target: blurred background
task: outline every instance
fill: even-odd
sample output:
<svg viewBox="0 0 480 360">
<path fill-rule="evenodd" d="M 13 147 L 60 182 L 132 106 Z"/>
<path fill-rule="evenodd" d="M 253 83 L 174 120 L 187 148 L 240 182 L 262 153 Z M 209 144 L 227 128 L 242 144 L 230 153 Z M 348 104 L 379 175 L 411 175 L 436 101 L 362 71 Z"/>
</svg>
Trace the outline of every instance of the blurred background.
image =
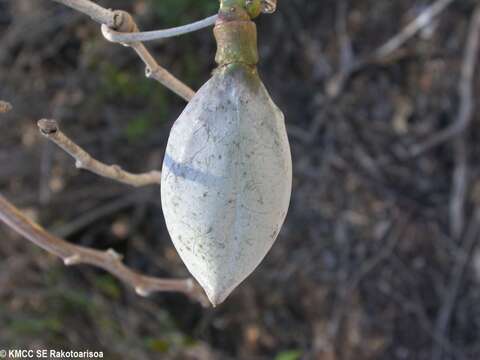
<svg viewBox="0 0 480 360">
<path fill-rule="evenodd" d="M 285 112 L 294 163 L 294 186 L 290 212 L 278 240 L 260 267 L 217 309 L 203 309 L 180 294 L 160 294 L 144 299 L 106 273 L 86 266 L 67 268 L 57 259 L 1 226 L 0 231 L 0 348 L 103 350 L 107 359 L 269 359 L 279 360 L 410 359 L 480 359 L 480 247 L 476 246 L 480 229 L 479 118 L 475 111 L 466 132 L 438 139 L 438 133 L 460 119 L 458 113 L 466 100 L 459 96 L 460 74 L 476 0 L 456 0 L 404 44 L 383 53 L 377 50 L 435 1 L 425 0 L 279 0 L 277 13 L 258 18 L 261 76 L 278 106 Z M 75 169 L 72 159 L 39 135 L 35 121 L 43 117 L 59 119 L 63 131 L 97 158 L 135 172 L 160 168 L 170 128 L 186 104 L 154 81 L 144 78 L 144 66 L 132 50 L 103 40 L 98 25 L 85 16 L 48 0 L 0 0 L 0 99 L 10 101 L 15 109 L 0 118 L 0 191 L 31 217 L 70 242 L 100 249 L 113 248 L 124 255 L 126 264 L 146 274 L 172 278 L 188 275 L 172 245 L 163 219 L 158 188 L 132 189 Z M 196 90 L 207 80 L 214 66 L 215 43 L 210 28 L 190 35 L 147 44 L 158 61 Z M 215 13 L 217 0 L 98 0 L 102 6 L 131 11 L 142 30 L 150 30 L 183 24 Z M 471 100 L 478 105 L 479 79 L 470 77 L 476 95 Z"/>
</svg>

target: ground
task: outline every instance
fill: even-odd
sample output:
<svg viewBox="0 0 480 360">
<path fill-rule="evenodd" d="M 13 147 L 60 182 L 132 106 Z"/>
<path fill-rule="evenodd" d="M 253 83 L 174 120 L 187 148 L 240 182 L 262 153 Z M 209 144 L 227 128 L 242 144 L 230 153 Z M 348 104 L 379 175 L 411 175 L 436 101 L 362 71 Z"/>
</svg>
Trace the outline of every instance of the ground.
<svg viewBox="0 0 480 360">
<path fill-rule="evenodd" d="M 277 13 L 259 17 L 260 74 L 277 105 L 284 111 L 292 149 L 294 185 L 289 215 L 276 243 L 262 265 L 217 309 L 205 309 L 178 294 L 160 294 L 144 299 L 107 274 L 85 266 L 65 268 L 60 261 L 2 226 L 0 250 L 0 348 L 102 350 L 108 359 L 317 359 L 321 360 L 414 359 L 479 359 L 480 351 L 480 249 L 476 245 L 480 229 L 479 134 L 476 111 L 466 132 L 419 151 L 436 134 L 456 121 L 463 101 L 458 90 L 463 60 L 476 0 L 455 1 L 424 29 L 386 57 L 372 59 L 376 49 L 398 33 L 433 1 L 409 0 L 376 1 L 370 0 L 331 1 L 279 0 Z M 145 79 L 143 65 L 130 49 L 106 42 L 94 22 L 51 1 L 0 0 L 0 99 L 11 102 L 14 110 L 0 118 L 0 191 L 35 220 L 72 242 L 100 249 L 112 247 L 124 255 L 126 264 L 147 274 L 174 278 L 188 275 L 166 232 L 158 188 L 132 189 L 75 169 L 72 160 L 38 134 L 35 121 L 46 116 L 60 120 L 63 131 L 104 162 L 119 164 L 132 172 L 160 168 L 170 128 L 186 103 L 152 80 Z M 147 45 L 160 63 L 197 90 L 208 79 L 214 66 L 215 43 L 210 29 L 198 33 Z M 182 24 L 214 13 L 216 0 L 104 0 L 101 5 L 130 10 L 143 30 Z M 472 79 L 475 95 L 480 91 L 478 76 Z M 454 206 L 459 198 L 464 200 L 459 208 Z M 348 71 L 359 60 L 360 66 Z"/>
</svg>

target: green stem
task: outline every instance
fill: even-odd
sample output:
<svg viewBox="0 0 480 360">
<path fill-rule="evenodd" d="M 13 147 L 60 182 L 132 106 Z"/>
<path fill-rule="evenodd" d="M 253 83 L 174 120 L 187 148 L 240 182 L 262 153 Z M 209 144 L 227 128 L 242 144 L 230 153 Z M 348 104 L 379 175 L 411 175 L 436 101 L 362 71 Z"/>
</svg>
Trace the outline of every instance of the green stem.
<svg viewBox="0 0 480 360">
<path fill-rule="evenodd" d="M 227 21 L 242 20 L 248 20 L 257 17 L 261 12 L 262 7 L 261 4 L 261 0 L 220 0 L 219 16 Z"/>
</svg>

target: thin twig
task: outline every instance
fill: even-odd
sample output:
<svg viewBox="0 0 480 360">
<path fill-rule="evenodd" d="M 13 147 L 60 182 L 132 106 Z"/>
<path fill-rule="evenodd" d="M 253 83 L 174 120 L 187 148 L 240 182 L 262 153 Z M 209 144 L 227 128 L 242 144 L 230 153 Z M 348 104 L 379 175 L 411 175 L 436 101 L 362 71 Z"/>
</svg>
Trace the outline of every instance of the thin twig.
<svg viewBox="0 0 480 360">
<path fill-rule="evenodd" d="M 338 35 L 339 43 L 339 50 L 340 54 L 339 59 L 339 69 L 336 75 L 335 75 L 327 82 L 326 91 L 330 97 L 335 98 L 340 92 L 344 88 L 345 84 L 349 77 L 359 65 L 354 56 L 352 44 L 347 28 L 347 14 L 348 10 L 346 1 L 344 0 L 337 1 L 336 31 Z"/>
<path fill-rule="evenodd" d="M 152 78 L 156 80 L 166 87 L 174 92 L 188 102 L 192 99 L 195 93 L 192 89 L 179 80 L 163 67 L 159 65 L 142 43 L 132 43 L 130 45 L 144 62 L 146 65 L 146 75 L 148 78 Z"/>
<path fill-rule="evenodd" d="M 332 338 L 336 336 L 347 313 L 355 292 L 362 281 L 383 262 L 389 258 L 393 254 L 396 247 L 407 227 L 409 218 L 403 218 L 398 221 L 398 224 L 389 224 L 389 227 L 382 241 L 386 243 L 377 254 L 364 262 L 358 272 L 352 275 L 352 279 L 346 283 L 339 286 L 339 303 L 336 307 L 329 326 L 329 333 Z"/>
<path fill-rule="evenodd" d="M 117 16 L 114 11 L 102 7 L 90 1 L 80 0 L 52 0 L 62 4 L 76 10 L 89 16 L 95 21 L 101 24 L 104 24 L 110 27 L 116 28 L 119 24 Z"/>
<path fill-rule="evenodd" d="M 464 208 L 467 184 L 467 151 L 465 141 L 465 130 L 472 121 L 474 108 L 473 91 L 475 68 L 478 61 L 478 53 L 480 49 L 480 5 L 477 5 L 473 14 L 466 44 L 459 87 L 460 107 L 456 123 L 466 124 L 462 132 L 455 136 L 454 149 L 456 153 L 457 163 L 454 171 L 453 188 L 450 207 L 451 225 L 455 235 L 459 235 L 463 229 Z M 436 333 L 442 337 L 446 332 L 460 287 L 464 272 L 476 244 L 480 230 L 480 207 L 476 207 L 471 222 L 465 234 L 465 239 L 461 254 L 457 258 L 452 274 L 451 281 L 436 322 Z M 432 352 L 432 360 L 441 358 L 442 349 L 436 345 Z"/>
<path fill-rule="evenodd" d="M 0 194 L 0 220 L 12 229 L 23 236 L 30 241 L 52 254 L 62 259 L 65 265 L 69 266 L 73 265 L 86 264 L 100 268 L 110 273 L 127 284 L 131 285 L 139 296 L 147 296 L 156 292 L 180 292 L 201 303 L 202 305 L 207 306 L 208 302 L 205 296 L 201 290 L 192 279 L 162 279 L 144 275 L 132 270 L 123 264 L 120 255 L 113 250 L 101 251 L 88 248 L 72 244 L 49 233 L 39 225 L 30 220 L 18 209 L 2 196 Z"/>
<path fill-rule="evenodd" d="M 449 354 L 454 355 L 455 360 L 464 360 L 465 358 L 464 353 L 466 349 L 458 347 L 452 343 L 450 339 L 446 337 L 442 337 L 435 333 L 434 327 L 431 320 L 424 303 L 421 298 L 421 294 L 416 291 L 412 291 L 407 288 L 408 283 L 417 283 L 416 274 L 412 273 L 413 269 L 403 262 L 398 256 L 395 255 L 390 258 L 391 263 L 396 267 L 399 267 L 399 276 L 409 282 L 401 285 L 396 288 L 388 287 L 385 289 L 381 289 L 391 300 L 397 302 L 409 314 L 413 314 L 418 320 L 420 325 L 438 346 L 442 348 Z M 407 296 L 406 296 L 397 290 L 407 290 Z"/>
<path fill-rule="evenodd" d="M 118 10 L 113 11 L 104 8 L 88 0 L 53 0 L 90 16 L 92 19 L 101 24 L 116 31 L 124 33 L 138 32 L 138 27 L 130 14 L 124 11 Z M 189 102 L 195 93 L 192 89 L 178 79 L 165 69 L 159 65 L 142 43 L 136 42 L 130 45 L 137 53 L 147 66 L 146 77 L 151 77 L 158 81 L 163 85 Z"/>
<path fill-rule="evenodd" d="M 195 93 L 192 89 L 175 77 L 169 72 L 158 64 L 151 54 L 141 42 L 134 42 L 126 45 L 133 49 L 146 65 L 146 76 L 149 78 L 153 78 L 168 88 L 187 101 L 191 100 L 195 94 Z M 138 27 L 129 13 L 122 11 L 116 11 L 122 14 L 123 23 L 120 29 L 121 32 L 130 33 L 138 32 Z M 102 26 L 101 30 L 104 37 L 108 38 L 108 27 Z"/>
<path fill-rule="evenodd" d="M 467 141 L 465 134 L 461 134 L 453 141 L 453 154 L 455 163 L 452 175 L 452 188 L 450 196 L 449 208 L 450 230 L 452 238 L 456 240 L 460 239 L 461 236 L 464 229 L 465 219 L 465 205 L 468 187 L 468 177 L 469 173 Z"/>
<path fill-rule="evenodd" d="M 384 58 L 398 49 L 421 30 L 430 24 L 435 17 L 436 17 L 452 3 L 456 0 L 438 0 L 429 6 L 418 16 L 406 26 L 403 30 L 377 49 L 374 54 L 375 58 Z"/>
<path fill-rule="evenodd" d="M 50 230 L 52 234 L 63 238 L 67 238 L 72 235 L 107 216 L 120 211 L 133 205 L 139 201 L 138 194 L 131 194 L 116 199 L 101 206 L 97 206 L 93 209 L 90 209 L 83 214 L 78 215 L 74 220 L 61 225 Z"/>
<path fill-rule="evenodd" d="M 464 244 L 459 253 L 456 257 L 456 261 L 451 272 L 451 279 L 447 288 L 447 292 L 443 299 L 442 305 L 438 314 L 435 326 L 435 333 L 437 337 L 444 338 L 452 313 L 460 288 L 466 267 L 471 259 L 474 249 L 479 237 L 480 229 L 480 207 L 476 207 L 470 223 L 466 232 Z M 441 358 L 442 348 L 439 344 L 435 344 L 432 353 L 431 359 L 436 360 Z"/>
<path fill-rule="evenodd" d="M 327 84 L 327 93 L 330 97 L 334 98 L 338 96 L 354 73 L 371 64 L 381 64 L 394 53 L 410 39 L 414 36 L 421 30 L 427 26 L 443 11 L 456 0 L 438 0 L 429 6 L 419 15 L 406 26 L 398 33 L 376 49 L 373 53 L 367 56 L 355 59 L 350 53 L 350 58 L 348 63 L 344 64 L 344 50 L 350 46 L 348 35 L 343 28 L 339 33 L 340 47 L 342 54 L 341 61 L 342 63 L 338 72 Z M 340 6 L 337 11 L 343 12 L 344 8 Z M 341 21 L 345 20 L 340 17 Z"/>
<path fill-rule="evenodd" d="M 424 142 L 413 147 L 411 151 L 412 156 L 418 156 L 431 149 L 449 140 L 465 131 L 472 122 L 474 105 L 473 100 L 473 87 L 475 68 L 480 45 L 480 9 L 476 9 L 472 22 L 466 47 L 459 86 L 460 105 L 458 114 L 455 122 L 448 127 L 436 133 Z"/>
<path fill-rule="evenodd" d="M 12 105 L 9 103 L 5 101 L 0 100 L 0 113 L 6 113 L 12 110 Z"/>
<path fill-rule="evenodd" d="M 474 13 L 468 36 L 463 62 L 460 81 L 458 90 L 460 99 L 460 105 L 456 123 L 462 125 L 458 128 L 464 128 L 455 138 L 453 145 L 455 164 L 452 180 L 452 189 L 450 201 L 450 221 L 452 236 L 457 240 L 462 233 L 465 221 L 465 203 L 467 194 L 468 180 L 468 164 L 467 137 L 465 131 L 471 123 L 473 118 L 474 102 L 474 87 L 475 69 L 480 46 L 480 6 L 478 6 Z"/>
<path fill-rule="evenodd" d="M 54 120 L 43 119 L 38 122 L 38 126 L 42 134 L 61 148 L 76 160 L 75 164 L 77 168 L 90 171 L 100 176 L 133 186 L 137 187 L 155 184 L 159 184 L 161 180 L 161 173 L 158 171 L 153 171 L 141 174 L 134 174 L 124 171 L 117 165 L 106 165 L 93 158 L 84 150 L 64 134 L 59 128 L 58 123 Z"/>
<path fill-rule="evenodd" d="M 111 42 L 122 43 L 143 42 L 173 37 L 189 33 L 214 25 L 219 15 L 214 15 L 207 18 L 186 25 L 160 30 L 149 31 L 128 33 L 124 33 L 113 30 L 112 28 L 106 25 L 102 25 L 102 32 L 105 38 Z"/>
</svg>

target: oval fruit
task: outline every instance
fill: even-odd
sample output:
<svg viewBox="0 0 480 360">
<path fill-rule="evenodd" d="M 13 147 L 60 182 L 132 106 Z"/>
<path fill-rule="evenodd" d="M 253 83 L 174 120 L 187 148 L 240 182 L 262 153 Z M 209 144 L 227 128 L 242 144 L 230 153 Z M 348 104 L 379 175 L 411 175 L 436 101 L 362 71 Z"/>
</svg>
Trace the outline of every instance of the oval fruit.
<svg viewBox="0 0 480 360">
<path fill-rule="evenodd" d="M 217 69 L 213 76 L 197 93 L 174 124 L 169 138 L 163 165 L 161 186 L 162 206 L 168 230 L 179 254 L 190 272 L 204 289 L 213 305 L 219 304 L 258 266 L 273 244 L 285 219 L 290 200 L 292 176 L 291 154 L 282 113 L 272 101 L 254 67 L 236 64 Z"/>
</svg>

